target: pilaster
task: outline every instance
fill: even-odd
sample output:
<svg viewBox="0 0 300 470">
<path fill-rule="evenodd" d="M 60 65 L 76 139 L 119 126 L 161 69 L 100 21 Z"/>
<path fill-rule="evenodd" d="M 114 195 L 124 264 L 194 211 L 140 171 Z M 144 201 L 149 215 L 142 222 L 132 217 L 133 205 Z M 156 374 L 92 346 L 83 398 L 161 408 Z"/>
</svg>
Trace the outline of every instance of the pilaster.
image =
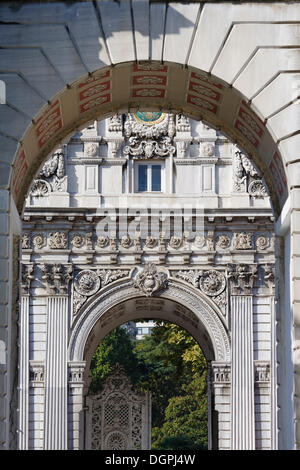
<svg viewBox="0 0 300 470">
<path fill-rule="evenodd" d="M 46 358 L 45 391 L 45 412 L 44 447 L 48 450 L 62 450 L 67 449 L 67 444 L 68 430 L 67 426 L 68 418 L 68 382 L 67 359 L 69 310 L 68 301 L 68 285 L 70 278 L 70 268 L 63 265 L 45 265 L 43 268 L 44 274 L 43 278 L 46 282 L 46 288 L 49 295 L 47 299 L 47 335 Z"/>
<path fill-rule="evenodd" d="M 33 264 L 21 264 L 22 276 L 22 290 L 20 314 L 20 323 L 19 321 L 20 329 L 20 338 L 19 342 L 20 346 L 19 351 L 19 426 L 18 430 L 19 440 L 19 450 L 28 450 L 28 438 L 29 440 L 28 432 L 29 410 L 29 310 L 30 288 L 31 281 L 33 280 Z"/>
<path fill-rule="evenodd" d="M 232 450 L 255 450 L 254 378 L 253 347 L 253 306 L 252 291 L 256 274 L 256 266 L 238 265 L 235 271 L 231 272 L 229 276 L 231 280 L 231 327 L 232 349 L 232 380 L 231 387 L 232 441 L 231 446 Z"/>
</svg>

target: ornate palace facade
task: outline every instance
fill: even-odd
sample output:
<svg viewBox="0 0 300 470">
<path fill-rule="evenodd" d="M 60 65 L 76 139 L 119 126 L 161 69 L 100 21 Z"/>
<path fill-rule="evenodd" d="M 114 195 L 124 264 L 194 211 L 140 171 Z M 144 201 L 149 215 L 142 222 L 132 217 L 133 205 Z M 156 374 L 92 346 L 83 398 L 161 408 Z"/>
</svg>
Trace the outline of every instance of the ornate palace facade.
<svg viewBox="0 0 300 470">
<path fill-rule="evenodd" d="M 278 249 L 273 230 L 273 215 L 267 188 L 261 174 L 247 156 L 218 131 L 180 115 L 147 112 L 117 116 L 92 123 L 59 148 L 41 168 L 31 187 L 23 217 L 22 254 L 22 290 L 20 336 L 19 402 L 20 406 L 19 447 L 25 449 L 86 448 L 90 429 L 85 428 L 92 419 L 86 406 L 89 381 L 88 374 L 91 357 L 102 338 L 116 326 L 138 318 L 159 318 L 175 322 L 187 329 L 198 341 L 208 361 L 209 444 L 211 448 L 230 449 L 243 443 L 244 448 L 272 449 L 276 447 L 276 395 L 277 381 L 275 357 L 275 254 Z"/>
</svg>

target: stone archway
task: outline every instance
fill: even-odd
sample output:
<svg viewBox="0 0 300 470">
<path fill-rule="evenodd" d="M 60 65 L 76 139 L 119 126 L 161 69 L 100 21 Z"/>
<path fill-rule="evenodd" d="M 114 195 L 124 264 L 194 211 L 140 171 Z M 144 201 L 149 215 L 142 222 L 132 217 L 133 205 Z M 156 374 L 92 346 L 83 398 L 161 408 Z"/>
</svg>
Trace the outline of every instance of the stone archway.
<svg viewBox="0 0 300 470">
<path fill-rule="evenodd" d="M 231 347 L 229 335 L 221 313 L 218 308 L 209 298 L 196 289 L 191 288 L 173 278 L 168 278 L 167 283 L 159 293 L 150 296 L 146 296 L 134 286 L 132 280 L 119 283 L 105 289 L 86 305 L 79 314 L 78 321 L 74 325 L 70 340 L 69 351 L 69 368 L 75 380 L 70 379 L 69 414 L 69 435 L 75 436 L 73 442 L 68 444 L 73 448 L 82 448 L 85 442 L 82 410 L 84 406 L 84 397 L 87 393 L 89 384 L 88 375 L 91 358 L 98 344 L 110 331 L 124 323 L 141 317 L 164 320 L 175 323 L 185 329 L 195 338 L 205 355 L 208 365 L 208 382 L 209 424 L 209 447 L 224 448 L 229 444 L 219 431 L 219 426 L 225 426 L 230 434 L 230 422 L 228 411 L 230 404 Z M 78 425 L 80 421 L 81 435 L 76 434 L 73 429 L 74 423 Z M 76 373 L 80 369 L 80 382 L 76 381 Z"/>
<path fill-rule="evenodd" d="M 14 310 L 13 273 L 13 253 L 16 239 L 14 235 L 20 231 L 18 214 L 22 209 L 25 194 L 37 168 L 67 133 L 92 118 L 94 113 L 87 113 L 82 121 L 74 121 L 68 129 L 63 127 L 75 117 L 73 108 L 60 109 L 60 98 L 67 90 L 81 102 L 79 88 L 83 75 L 89 71 L 91 78 L 98 78 L 99 66 L 111 68 L 109 64 L 117 64 L 122 60 L 136 64 L 149 59 L 161 63 L 163 67 L 177 63 L 183 75 L 204 71 L 205 80 L 215 74 L 218 85 L 229 84 L 232 90 L 240 89 L 246 99 L 246 107 L 241 95 L 231 94 L 227 102 L 235 112 L 227 127 L 225 114 L 221 123 L 198 102 L 196 107 L 170 100 L 166 93 L 163 100 L 145 96 L 135 99 L 138 88 L 130 79 L 144 74 L 128 74 L 130 91 L 113 109 L 106 108 L 107 116 L 116 110 L 142 108 L 183 110 L 192 116 L 204 119 L 213 124 L 221 126 L 225 133 L 234 138 L 258 163 L 271 189 L 273 204 L 278 221 L 277 228 L 280 235 L 285 235 L 286 285 L 282 291 L 281 304 L 284 331 L 282 339 L 287 346 L 282 365 L 285 387 L 285 397 L 291 397 L 289 385 L 296 373 L 295 386 L 297 390 L 298 356 L 299 343 L 297 338 L 299 297 L 297 286 L 299 281 L 298 270 L 299 193 L 297 148 L 299 135 L 298 116 L 295 96 L 285 77 L 293 77 L 297 70 L 297 41 L 295 21 L 298 17 L 297 4 L 263 4 L 259 11 L 256 4 L 231 5 L 228 9 L 226 3 L 189 6 L 188 12 L 183 14 L 186 4 L 173 8 L 150 5 L 146 17 L 153 17 L 154 8 L 161 9 L 164 27 L 157 25 L 156 34 L 146 28 L 142 19 L 147 3 L 141 9 L 122 4 L 126 14 L 125 24 L 107 30 L 109 21 L 105 22 L 99 38 L 102 53 L 95 58 L 88 55 L 79 33 L 86 20 L 66 13 L 67 6 L 61 4 L 55 12 L 51 5 L 43 7 L 31 5 L 30 22 L 34 22 L 46 7 L 46 19 L 61 26 L 67 21 L 66 33 L 74 48 L 71 59 L 74 60 L 74 49 L 78 56 L 71 67 L 69 61 L 66 67 L 51 63 L 52 54 L 45 54 L 42 47 L 27 39 L 23 43 L 20 36 L 7 31 L 5 41 L 11 50 L 2 51 L 5 56 L 11 55 L 8 75 L 18 82 L 15 88 L 17 97 L 26 87 L 34 93 L 35 98 L 26 109 L 24 103 L 7 103 L 2 121 L 1 138 L 3 142 L 2 183 L 1 199 L 3 270 L 2 284 L 3 340 L 6 346 L 2 366 L 4 391 L 2 399 L 4 411 L 2 444 L 9 447 L 15 361 L 11 359 L 14 351 L 16 328 L 11 314 Z M 289 401 L 288 410 L 283 418 L 284 428 L 288 430 L 283 439 L 283 446 L 299 445 L 298 428 L 294 430 L 292 422 L 298 423 L 297 392 L 294 399 Z M 24 28 L 28 30 L 28 10 L 12 11 L 4 4 L 3 11 L 7 23 L 4 28 Z M 23 67 L 18 71 L 19 58 L 14 51 L 25 44 L 28 68 L 35 63 L 39 71 L 32 86 Z M 38 84 L 39 80 L 49 72 L 55 76 L 55 86 L 45 93 Z M 98 22 L 110 18 L 111 11 L 99 7 L 98 16 L 93 13 Z M 186 83 L 193 88 L 192 80 L 175 82 L 174 97 L 177 93 L 179 84 Z M 290 48 L 291 61 L 286 62 L 283 53 L 286 47 Z M 74 23 L 76 41 L 70 32 L 68 22 Z M 219 28 L 212 27 L 215 21 L 222 26 L 222 34 L 216 37 Z M 93 33 L 88 44 L 97 43 L 98 34 Z M 267 101 L 276 107 L 265 111 L 264 105 Z M 174 34 L 177 43 L 186 45 L 174 49 L 173 44 Z M 52 43 L 47 35 L 43 40 L 43 47 Z M 124 32 L 130 46 L 123 49 Z M 270 59 L 269 67 L 262 66 L 267 55 Z M 288 193 L 285 189 L 286 172 L 289 176 Z M 213 44 L 214 48 L 201 48 L 206 43 Z M 217 95 L 219 87 L 208 86 Z M 177 27 L 173 32 L 172 21 L 175 17 Z M 172 81 L 167 73 L 167 89 Z M 158 76 L 164 83 L 164 71 Z M 14 155 L 14 168 L 11 176 L 11 165 Z M 267 77 L 269 68 L 275 75 Z M 59 121 L 61 110 L 65 121 Z M 293 286 L 290 299 L 289 283 Z M 282 34 L 276 34 L 278 24 Z M 239 113 L 244 116 L 240 125 Z M 289 339 L 294 328 L 294 339 Z M 105 92 L 96 95 L 102 99 Z M 230 57 L 230 67 L 225 66 Z M 189 94 L 196 97 L 198 91 Z M 80 111 L 78 100 L 76 113 Z M 45 104 L 44 111 L 37 112 Z M 284 159 L 278 155 L 279 148 Z M 287 194 L 291 195 L 285 205 Z M 135 29 L 131 18 L 135 18 Z M 98 116 L 103 115 L 95 108 Z M 261 24 L 262 16 L 266 26 Z M 36 106 L 37 95 L 40 102 Z M 117 39 L 112 35 L 117 32 Z"/>
</svg>

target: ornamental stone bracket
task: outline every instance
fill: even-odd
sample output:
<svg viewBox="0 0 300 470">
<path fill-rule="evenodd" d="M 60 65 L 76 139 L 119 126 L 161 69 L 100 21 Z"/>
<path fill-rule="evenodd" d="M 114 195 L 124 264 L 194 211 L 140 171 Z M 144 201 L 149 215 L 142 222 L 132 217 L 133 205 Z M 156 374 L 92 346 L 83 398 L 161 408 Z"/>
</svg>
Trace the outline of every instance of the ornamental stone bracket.
<svg viewBox="0 0 300 470">
<path fill-rule="evenodd" d="M 81 391 L 84 386 L 84 376 L 86 363 L 83 361 L 81 362 L 70 362 L 68 363 L 69 383 L 69 387 L 71 391 L 75 394 L 77 393 L 75 392 Z"/>
<path fill-rule="evenodd" d="M 212 362 L 211 365 L 211 381 L 214 386 L 229 386 L 231 383 L 231 366 L 229 363 L 217 362 Z"/>
<path fill-rule="evenodd" d="M 43 388 L 44 386 L 45 371 L 45 367 L 44 362 L 40 361 L 33 361 L 33 360 L 29 362 L 29 378 L 30 386 L 33 388 Z"/>
<path fill-rule="evenodd" d="M 270 363 L 267 361 L 255 361 L 254 364 L 254 376 L 255 384 L 268 386 L 270 385 L 270 378 L 271 372 Z"/>
</svg>

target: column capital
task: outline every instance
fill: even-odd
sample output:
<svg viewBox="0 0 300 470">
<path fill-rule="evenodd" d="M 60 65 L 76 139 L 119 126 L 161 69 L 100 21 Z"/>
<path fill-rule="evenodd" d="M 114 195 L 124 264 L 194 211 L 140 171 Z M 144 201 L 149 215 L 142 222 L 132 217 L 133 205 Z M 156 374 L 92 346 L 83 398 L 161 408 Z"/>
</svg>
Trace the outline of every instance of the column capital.
<svg viewBox="0 0 300 470">
<path fill-rule="evenodd" d="M 33 263 L 30 263 L 26 264 L 22 263 L 21 266 L 21 281 L 22 295 L 29 295 L 30 291 L 30 287 L 31 283 L 34 279 L 33 273 L 34 269 L 34 267 Z"/>
<path fill-rule="evenodd" d="M 73 278 L 73 270 L 72 265 L 62 264 L 47 264 L 49 263 L 41 265 L 42 275 L 42 279 L 44 283 L 47 294 L 52 295 L 68 295 L 68 288 L 70 280 Z"/>
<path fill-rule="evenodd" d="M 235 296 L 244 295 L 248 296 L 253 294 L 253 289 L 255 280 L 257 277 L 257 265 L 240 264 L 238 265 L 229 265 L 228 277 L 230 292 L 230 294 Z"/>
</svg>

